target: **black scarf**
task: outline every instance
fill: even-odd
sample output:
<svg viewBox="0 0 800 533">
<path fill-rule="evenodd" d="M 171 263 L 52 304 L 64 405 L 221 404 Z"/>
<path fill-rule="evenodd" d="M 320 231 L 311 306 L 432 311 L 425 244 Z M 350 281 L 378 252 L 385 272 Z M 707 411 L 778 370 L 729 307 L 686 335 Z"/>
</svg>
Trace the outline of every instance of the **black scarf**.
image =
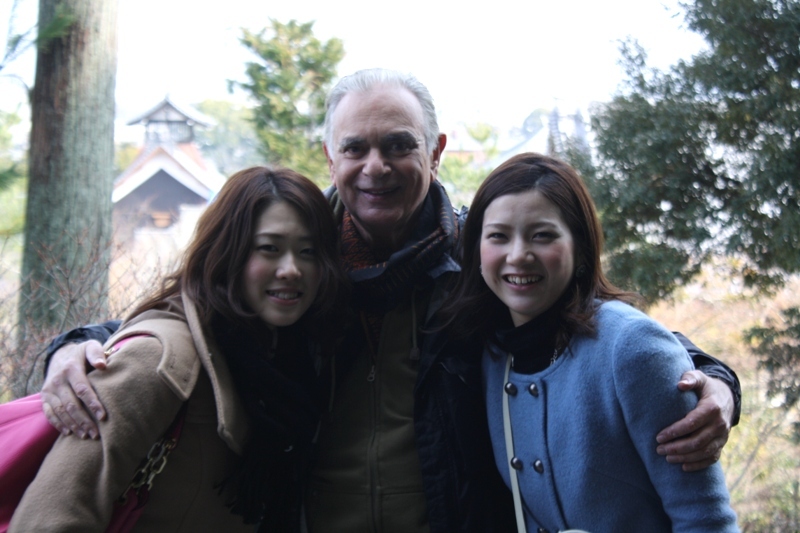
<svg viewBox="0 0 800 533">
<path fill-rule="evenodd" d="M 494 331 L 489 340 L 491 349 L 493 344 L 498 347 L 504 352 L 514 354 L 514 370 L 519 373 L 530 374 L 544 370 L 548 367 L 557 348 L 556 341 L 560 323 L 561 311 L 561 305 L 555 305 L 532 320 L 518 327 L 514 327 L 509 313 L 505 313 L 505 317 L 502 324 Z"/>
<path fill-rule="evenodd" d="M 230 487 L 235 495 L 229 504 L 233 513 L 243 515 L 245 523 L 261 522 L 258 531 L 295 531 L 299 529 L 302 496 L 307 475 L 312 443 L 319 419 L 319 387 L 307 341 L 301 326 L 297 325 L 279 329 L 277 346 L 272 350 L 273 334 L 262 325 L 241 325 L 218 317 L 212 322 L 212 331 L 224 355 L 250 423 L 250 431 L 240 464 L 232 478 L 225 481 L 226 488 Z"/>
</svg>

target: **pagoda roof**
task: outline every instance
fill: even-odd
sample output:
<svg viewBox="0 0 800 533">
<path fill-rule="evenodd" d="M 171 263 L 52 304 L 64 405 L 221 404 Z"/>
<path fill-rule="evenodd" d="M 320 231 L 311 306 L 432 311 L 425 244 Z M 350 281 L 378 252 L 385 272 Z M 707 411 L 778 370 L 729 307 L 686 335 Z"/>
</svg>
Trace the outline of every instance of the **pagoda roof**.
<svg viewBox="0 0 800 533">
<path fill-rule="evenodd" d="M 169 145 L 153 145 L 145 147 L 136 159 L 115 181 L 111 200 L 116 203 L 125 197 L 162 170 L 190 190 L 207 200 L 213 198 L 225 182 L 225 177 L 214 168 L 206 163 L 195 146 L 190 143 Z"/>
<path fill-rule="evenodd" d="M 133 125 L 141 123 L 146 124 L 150 122 L 185 122 L 207 127 L 213 125 L 214 121 L 196 110 L 189 110 L 187 107 L 179 106 L 170 99 L 169 96 L 165 96 L 164 100 L 148 111 L 127 123 L 127 125 Z"/>
</svg>

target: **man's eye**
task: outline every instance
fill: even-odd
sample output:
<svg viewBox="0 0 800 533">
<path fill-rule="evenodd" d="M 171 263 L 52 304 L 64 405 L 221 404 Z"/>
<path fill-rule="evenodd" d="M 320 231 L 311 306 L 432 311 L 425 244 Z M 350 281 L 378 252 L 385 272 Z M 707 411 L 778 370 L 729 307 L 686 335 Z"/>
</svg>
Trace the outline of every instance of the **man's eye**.
<svg viewBox="0 0 800 533">
<path fill-rule="evenodd" d="M 387 145 L 387 151 L 391 153 L 405 153 L 409 152 L 413 150 L 418 146 L 417 143 L 409 141 L 397 141 Z"/>
<path fill-rule="evenodd" d="M 358 155 L 364 152 L 364 147 L 357 145 L 349 145 L 342 148 L 342 152 L 346 155 Z"/>
</svg>

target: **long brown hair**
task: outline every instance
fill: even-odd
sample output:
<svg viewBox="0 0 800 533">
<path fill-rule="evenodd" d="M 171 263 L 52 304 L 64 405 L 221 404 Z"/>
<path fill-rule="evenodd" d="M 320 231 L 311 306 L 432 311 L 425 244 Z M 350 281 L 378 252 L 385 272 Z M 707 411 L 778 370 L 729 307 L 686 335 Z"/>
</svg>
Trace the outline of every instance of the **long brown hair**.
<svg viewBox="0 0 800 533">
<path fill-rule="evenodd" d="M 558 208 L 572 235 L 574 244 L 576 273 L 559 302 L 562 308 L 557 342 L 561 345 L 574 334 L 595 335 L 595 300 L 612 300 L 635 301 L 635 296 L 617 288 L 605 277 L 601 265 L 603 235 L 594 204 L 585 185 L 575 170 L 564 162 L 537 153 L 523 153 L 510 158 L 495 169 L 486 179 L 477 191 L 465 223 L 459 248 L 462 270 L 448 300 L 441 310 L 442 323 L 460 337 L 467 336 L 476 330 L 487 336 L 498 322 L 492 318 L 506 315 L 509 311 L 486 284 L 480 273 L 480 242 L 485 211 L 492 202 L 502 196 L 537 190 Z"/>
<path fill-rule="evenodd" d="M 338 260 L 336 226 L 330 206 L 317 186 L 303 176 L 291 170 L 282 168 L 253 167 L 238 172 L 229 178 L 219 193 L 199 219 L 194 237 L 184 254 L 181 266 L 165 280 L 163 287 L 136 308 L 131 316 L 156 307 L 163 300 L 184 291 L 196 304 L 200 319 L 204 326 L 208 326 L 215 313 L 231 321 L 252 321 L 256 314 L 246 306 L 243 296 L 243 270 L 253 250 L 253 237 L 258 218 L 271 205 L 278 202 L 286 202 L 298 211 L 311 233 L 321 270 L 321 280 L 316 299 L 302 320 L 321 324 L 330 316 L 347 281 Z"/>
</svg>

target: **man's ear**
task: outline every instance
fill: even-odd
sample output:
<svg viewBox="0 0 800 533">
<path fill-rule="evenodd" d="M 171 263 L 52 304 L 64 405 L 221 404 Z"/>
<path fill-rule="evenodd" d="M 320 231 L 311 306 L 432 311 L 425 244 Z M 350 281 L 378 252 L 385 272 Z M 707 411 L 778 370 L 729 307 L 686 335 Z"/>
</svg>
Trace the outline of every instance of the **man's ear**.
<svg viewBox="0 0 800 533">
<path fill-rule="evenodd" d="M 331 182 L 335 181 L 334 180 L 334 170 L 333 161 L 326 143 L 323 142 L 323 149 L 328 165 Z"/>
<path fill-rule="evenodd" d="M 435 180 L 438 176 L 438 170 L 442 154 L 446 146 L 447 138 L 444 133 L 440 133 L 437 140 L 437 146 L 431 154 L 431 181 Z"/>
</svg>

